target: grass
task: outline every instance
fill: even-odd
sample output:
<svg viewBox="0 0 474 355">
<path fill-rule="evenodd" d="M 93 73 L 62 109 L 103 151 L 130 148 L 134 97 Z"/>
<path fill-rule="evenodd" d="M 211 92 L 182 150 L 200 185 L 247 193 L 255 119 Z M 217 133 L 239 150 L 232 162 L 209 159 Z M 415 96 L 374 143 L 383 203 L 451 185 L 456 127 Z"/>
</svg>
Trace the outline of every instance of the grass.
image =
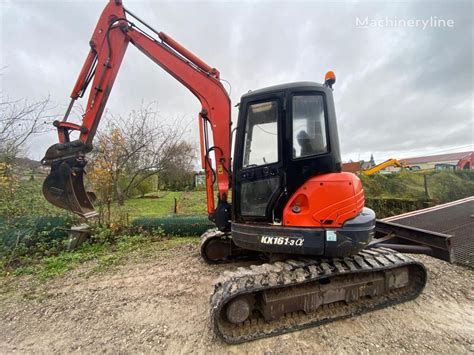
<svg viewBox="0 0 474 355">
<path fill-rule="evenodd" d="M 128 259 L 141 260 L 154 256 L 157 252 L 169 250 L 179 245 L 188 244 L 195 244 L 199 242 L 195 237 L 168 238 L 139 235 L 119 237 L 116 244 L 85 244 L 78 249 L 70 252 L 65 251 L 56 256 L 46 257 L 38 260 L 34 258 L 28 260 L 24 260 L 24 264 L 10 272 L 6 271 L 0 276 L 0 280 L 13 276 L 30 275 L 41 281 L 64 275 L 68 272 L 87 262 L 91 262 L 91 266 L 87 271 L 88 274 L 105 272 L 112 267 L 121 264 Z"/>
<path fill-rule="evenodd" d="M 178 201 L 178 213 L 183 214 L 199 215 L 203 215 L 207 214 L 206 191 L 192 191 L 188 192 L 184 192 L 181 197 Z"/>
<path fill-rule="evenodd" d="M 134 235 L 114 236 L 112 242 L 107 238 L 102 238 L 99 234 L 91 244 L 85 244 L 76 251 L 63 251 L 56 255 L 56 251 L 49 250 L 49 244 L 45 243 L 38 247 L 24 251 L 17 251 L 14 264 L 10 263 L 12 251 L 0 246 L 0 280 L 15 276 L 28 275 L 40 280 L 45 280 L 61 276 L 83 264 L 88 262 L 92 264 L 89 272 L 101 272 L 121 263 L 126 259 L 132 257 L 140 258 L 154 255 L 161 250 L 167 250 L 183 243 L 197 242 L 196 237 L 183 237 L 175 238 L 159 237 L 147 235 Z M 113 204 L 113 213 L 122 214 L 126 213 L 130 221 L 138 217 L 172 216 L 176 198 L 178 202 L 178 213 L 184 215 L 206 213 L 205 192 L 158 191 L 143 198 L 134 198 L 127 200 L 125 205 L 119 209 Z M 41 181 L 24 181 L 20 190 L 20 195 L 15 203 L 15 210 L 20 215 L 31 218 L 38 214 L 57 215 L 61 214 L 66 216 L 69 214 L 50 205 L 41 195 Z"/>
<path fill-rule="evenodd" d="M 161 191 L 148 194 L 143 198 L 132 198 L 127 200 L 123 208 L 123 212 L 127 213 L 130 220 L 140 217 L 155 217 L 168 216 L 174 214 L 175 199 L 177 199 L 178 205 L 178 214 L 189 215 L 201 215 L 207 213 L 206 202 L 206 195 L 205 191 L 194 191 L 190 192 L 174 191 Z"/>
<path fill-rule="evenodd" d="M 184 192 L 172 191 L 160 191 L 148 195 L 144 198 L 132 198 L 125 201 L 124 212 L 128 213 L 130 219 L 138 217 L 143 217 L 166 216 L 172 214 L 174 210 L 174 200 L 175 198 L 179 199 Z"/>
</svg>

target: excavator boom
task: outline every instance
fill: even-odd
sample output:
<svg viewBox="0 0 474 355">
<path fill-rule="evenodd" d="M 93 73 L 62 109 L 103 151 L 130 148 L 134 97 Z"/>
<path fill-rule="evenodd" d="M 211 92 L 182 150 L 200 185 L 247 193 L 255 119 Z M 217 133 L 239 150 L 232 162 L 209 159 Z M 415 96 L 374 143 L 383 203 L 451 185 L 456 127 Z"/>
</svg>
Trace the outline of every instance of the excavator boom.
<svg viewBox="0 0 474 355">
<path fill-rule="evenodd" d="M 51 166 L 51 171 L 43 186 L 43 193 L 48 201 L 61 208 L 67 209 L 85 218 L 94 217 L 96 213 L 90 200 L 91 194 L 85 191 L 83 179 L 84 169 L 87 163 L 86 154 L 92 150 L 92 144 L 99 123 L 128 45 L 132 44 L 186 87 L 198 98 L 202 107 L 199 116 L 202 167 L 206 170 L 207 204 L 210 218 L 219 222 L 218 226 L 222 229 L 228 228 L 230 208 L 227 202 L 230 179 L 230 131 L 231 127 L 230 110 L 230 99 L 219 78 L 219 71 L 207 64 L 182 46 L 168 35 L 156 31 L 124 8 L 120 0 L 110 0 L 100 16 L 90 42 L 90 50 L 71 94 L 71 102 L 62 121 L 54 121 L 58 134 L 59 142 L 48 149 L 41 163 Z M 83 96 L 90 82 L 92 82 L 85 112 L 79 125 L 67 121 L 75 101 Z M 80 131 L 79 139 L 71 141 L 70 136 L 71 131 Z M 214 204 L 214 182 L 218 187 L 217 208 Z M 127 19 L 127 15 L 139 22 L 140 26 Z M 209 130 L 212 134 L 213 146 L 210 147 Z M 214 165 L 210 156 L 214 151 Z M 145 31 L 142 26 L 150 31 Z"/>
<path fill-rule="evenodd" d="M 390 166 L 395 166 L 401 168 L 407 168 L 409 167 L 396 159 L 389 159 L 369 169 L 361 171 L 364 175 L 369 176 L 374 174 Z"/>
</svg>

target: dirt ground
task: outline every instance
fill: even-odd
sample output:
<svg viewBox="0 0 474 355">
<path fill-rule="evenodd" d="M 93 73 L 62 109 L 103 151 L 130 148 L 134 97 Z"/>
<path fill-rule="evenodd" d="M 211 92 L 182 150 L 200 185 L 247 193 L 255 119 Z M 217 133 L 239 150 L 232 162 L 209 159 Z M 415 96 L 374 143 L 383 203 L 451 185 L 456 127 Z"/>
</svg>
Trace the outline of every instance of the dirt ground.
<svg viewBox="0 0 474 355">
<path fill-rule="evenodd" d="M 312 353 L 316 352 L 333 353 L 373 352 L 394 353 L 474 353 L 474 271 L 424 256 L 419 257 L 429 269 L 429 279 L 427 287 L 418 299 L 404 304 L 315 328 L 235 346 L 229 346 L 214 338 L 209 329 L 209 301 L 213 280 L 229 266 L 208 266 L 200 260 L 196 245 L 182 245 L 169 251 L 156 254 L 154 258 L 139 263 L 131 261 L 103 273 L 85 277 L 79 270 L 48 282 L 33 285 L 25 281 L 0 299 L 0 353 L 23 352 L 94 352 L 135 353 L 139 352 L 194 353 Z"/>
</svg>

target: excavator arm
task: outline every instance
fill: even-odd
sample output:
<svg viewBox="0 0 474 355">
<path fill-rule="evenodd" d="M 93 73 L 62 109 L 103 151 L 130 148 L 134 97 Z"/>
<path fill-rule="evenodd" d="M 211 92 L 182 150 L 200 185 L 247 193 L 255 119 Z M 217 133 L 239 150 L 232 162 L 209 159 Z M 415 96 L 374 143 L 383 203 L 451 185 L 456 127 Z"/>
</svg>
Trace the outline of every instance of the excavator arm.
<svg viewBox="0 0 474 355">
<path fill-rule="evenodd" d="M 54 121 L 58 134 L 59 142 L 48 149 L 41 163 L 51 166 L 51 171 L 43 184 L 43 192 L 47 200 L 58 207 L 66 209 L 86 218 L 97 215 L 91 202 L 91 193 L 85 191 L 83 179 L 84 169 L 87 163 L 85 155 L 92 150 L 92 143 L 99 123 L 128 45 L 131 43 L 185 86 L 198 98 L 202 107 L 198 117 L 199 121 L 201 156 L 202 166 L 206 173 L 207 203 L 209 217 L 223 230 L 229 227 L 230 207 L 227 201 L 230 182 L 230 156 L 231 138 L 230 99 L 219 78 L 219 72 L 205 63 L 166 34 L 156 31 L 123 7 L 120 0 L 110 0 L 100 16 L 90 42 L 90 50 L 71 94 L 71 102 L 62 121 Z M 90 82 L 92 84 L 81 124 L 75 124 L 68 121 L 74 102 L 83 96 Z M 128 14 L 155 35 L 151 35 L 126 18 Z M 79 139 L 71 141 L 70 136 L 71 131 L 80 131 Z M 213 187 L 216 182 L 218 190 L 217 208 L 214 204 L 214 192 Z M 209 130 L 212 134 L 213 146 L 210 147 Z M 213 151 L 214 162 L 210 159 Z"/>
<path fill-rule="evenodd" d="M 361 171 L 363 175 L 369 176 L 374 174 L 390 166 L 395 166 L 401 168 L 409 168 L 401 162 L 395 159 L 389 159 L 369 169 Z"/>
</svg>

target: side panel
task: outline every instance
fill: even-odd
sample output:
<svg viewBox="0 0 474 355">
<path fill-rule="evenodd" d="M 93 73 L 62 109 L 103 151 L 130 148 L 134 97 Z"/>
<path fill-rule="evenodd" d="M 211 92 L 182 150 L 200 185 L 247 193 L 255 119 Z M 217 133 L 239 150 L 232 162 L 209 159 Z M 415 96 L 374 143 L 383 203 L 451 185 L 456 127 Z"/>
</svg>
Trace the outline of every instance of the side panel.
<svg viewBox="0 0 474 355">
<path fill-rule="evenodd" d="M 235 244 L 244 249 L 273 253 L 307 255 L 312 255 L 314 256 L 323 255 L 325 250 L 325 230 L 321 228 L 296 228 L 246 223 L 232 223 L 232 238 Z"/>
<path fill-rule="evenodd" d="M 340 227 L 348 220 L 356 217 L 363 209 L 365 200 L 364 193 L 360 179 L 353 174 L 345 172 L 338 173 L 322 174 L 309 179 L 292 195 L 284 209 L 283 218 L 283 225 L 289 226 L 308 227 L 324 227 L 333 228 Z"/>
<path fill-rule="evenodd" d="M 300 227 L 292 227 L 273 225 L 267 225 L 247 223 L 232 223 L 232 239 L 235 244 L 244 249 L 253 250 L 269 253 L 305 255 L 333 257 L 344 257 L 355 254 L 365 248 L 373 238 L 375 225 L 375 215 L 373 211 L 365 207 L 360 214 L 354 218 L 345 222 L 340 228 L 330 229 L 314 227 L 310 228 Z"/>
</svg>

